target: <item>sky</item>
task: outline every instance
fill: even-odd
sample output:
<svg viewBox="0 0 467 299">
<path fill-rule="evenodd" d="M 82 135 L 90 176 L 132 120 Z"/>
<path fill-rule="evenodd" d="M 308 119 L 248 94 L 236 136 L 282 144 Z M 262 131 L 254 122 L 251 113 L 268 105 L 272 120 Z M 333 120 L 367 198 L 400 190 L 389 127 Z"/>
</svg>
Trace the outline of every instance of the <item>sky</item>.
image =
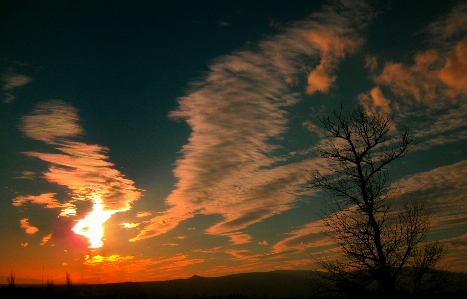
<svg viewBox="0 0 467 299">
<path fill-rule="evenodd" d="M 5 1 L 0 6 L 0 284 L 13 272 L 18 283 L 64 282 L 68 272 L 74 283 L 98 283 L 159 280 L 273 270 L 310 270 L 317 258 L 339 256 L 339 249 L 324 234 L 320 213 L 330 198 L 318 190 L 309 188 L 310 172 L 324 165 L 314 150 L 323 140 L 319 119 L 342 105 L 350 109 L 359 105 L 385 115 L 393 115 L 395 124 L 412 128 L 415 148 L 388 168 L 395 190 L 390 200 L 418 199 L 431 211 L 429 241 L 440 240 L 448 247 L 442 265 L 447 270 L 467 272 L 467 1 L 311 1 L 200 1 Z"/>
</svg>

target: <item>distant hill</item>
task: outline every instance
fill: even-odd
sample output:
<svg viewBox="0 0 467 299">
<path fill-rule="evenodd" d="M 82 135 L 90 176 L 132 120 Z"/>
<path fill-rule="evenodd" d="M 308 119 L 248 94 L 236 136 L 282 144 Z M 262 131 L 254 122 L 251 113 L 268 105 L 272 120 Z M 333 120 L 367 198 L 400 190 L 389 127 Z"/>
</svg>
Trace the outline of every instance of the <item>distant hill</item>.
<svg viewBox="0 0 467 299">
<path fill-rule="evenodd" d="M 154 298 L 186 298 L 242 296 L 253 298 L 279 298 L 308 297 L 315 295 L 310 285 L 310 271 L 279 270 L 270 272 L 259 272 L 236 274 L 218 277 L 207 277 L 195 276 L 185 279 L 179 279 L 164 281 L 142 282 L 133 282 L 87 285 L 73 285 L 73 296 L 80 298 L 94 298 L 108 296 L 123 298 L 147 297 Z M 467 273 L 447 272 L 448 280 L 452 283 L 448 291 L 454 292 L 460 290 L 467 293 Z M 54 285 L 54 293 L 59 296 L 65 289 L 65 285 Z M 41 287 L 36 285 L 35 289 Z"/>
<path fill-rule="evenodd" d="M 272 272 L 260 272 L 236 274 L 218 277 L 207 277 L 195 276 L 185 279 L 178 279 L 165 281 L 147 282 L 132 282 L 101 285 L 102 292 L 112 294 L 123 294 L 131 290 L 131 295 L 135 292 L 143 294 L 167 297 L 186 297 L 191 298 L 194 296 L 201 297 L 205 297 L 238 295 L 252 297 L 274 297 L 278 298 L 291 297 L 305 297 L 311 295 L 311 290 L 308 278 L 309 271 L 290 271 L 290 273 L 279 271 Z"/>
</svg>

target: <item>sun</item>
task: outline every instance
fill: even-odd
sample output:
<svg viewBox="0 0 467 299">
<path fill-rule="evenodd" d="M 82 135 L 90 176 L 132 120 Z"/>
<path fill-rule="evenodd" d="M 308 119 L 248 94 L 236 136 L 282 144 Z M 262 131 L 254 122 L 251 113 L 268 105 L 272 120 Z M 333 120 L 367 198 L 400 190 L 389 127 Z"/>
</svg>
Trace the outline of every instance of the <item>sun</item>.
<svg viewBox="0 0 467 299">
<path fill-rule="evenodd" d="M 92 211 L 84 218 L 78 221 L 76 225 L 71 229 L 77 234 L 82 235 L 89 239 L 89 248 L 99 248 L 103 246 L 102 240 L 104 233 L 103 224 L 117 211 L 108 210 L 104 211 L 101 197 L 96 196 L 92 198 L 93 204 Z"/>
</svg>

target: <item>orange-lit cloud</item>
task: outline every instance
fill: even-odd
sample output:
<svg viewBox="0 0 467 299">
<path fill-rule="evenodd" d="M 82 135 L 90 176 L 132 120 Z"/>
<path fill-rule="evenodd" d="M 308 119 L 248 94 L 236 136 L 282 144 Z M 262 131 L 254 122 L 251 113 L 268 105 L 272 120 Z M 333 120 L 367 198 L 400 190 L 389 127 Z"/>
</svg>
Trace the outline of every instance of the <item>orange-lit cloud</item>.
<svg viewBox="0 0 467 299">
<path fill-rule="evenodd" d="M 374 77 L 375 82 L 380 85 L 389 87 L 394 94 L 402 98 L 405 105 L 412 100 L 433 106 L 444 101 L 457 101 L 460 95 L 466 96 L 467 92 L 467 41 L 465 37 L 467 33 L 466 25 L 467 5 L 456 5 L 448 16 L 428 26 L 432 35 L 430 42 L 431 48 L 415 53 L 412 64 L 408 65 L 400 62 L 387 62 L 384 66 L 382 73 Z"/>
<path fill-rule="evenodd" d="M 440 70 L 439 75 L 440 79 L 448 86 L 453 89 L 455 93 L 462 93 L 467 94 L 467 40 L 463 40 L 457 44 L 456 48 L 447 56 L 445 66 Z"/>
<path fill-rule="evenodd" d="M 370 90 L 369 94 L 360 94 L 358 99 L 361 105 L 367 110 L 372 111 L 383 114 L 390 114 L 392 111 L 391 104 L 390 100 L 387 99 L 382 92 L 381 88 L 378 86 Z"/>
<path fill-rule="evenodd" d="M 150 275 L 153 278 L 163 280 L 187 276 L 187 274 L 183 272 L 183 269 L 191 265 L 203 263 L 205 259 L 197 258 L 191 258 L 185 254 L 178 254 L 171 257 L 163 257 L 151 259 L 134 259 L 130 261 L 125 261 L 124 265 L 119 267 L 129 274 L 134 273 L 146 273 L 146 276 Z M 112 265 L 108 263 L 106 266 Z"/>
<path fill-rule="evenodd" d="M 132 256 L 121 256 L 118 254 L 113 254 L 115 255 L 105 256 L 98 255 L 92 256 L 86 255 L 85 260 L 85 265 L 89 265 L 105 263 L 110 263 L 123 262 L 127 261 L 132 260 L 136 257 Z"/>
<path fill-rule="evenodd" d="M 28 221 L 28 218 L 24 218 L 20 220 L 20 227 L 24 229 L 26 234 L 34 234 L 38 232 L 39 230 L 38 228 L 30 225 Z"/>
<path fill-rule="evenodd" d="M 40 245 L 42 246 L 44 245 L 51 239 L 52 235 L 53 234 L 49 234 L 49 235 L 43 237 L 41 242 Z"/>
<path fill-rule="evenodd" d="M 440 58 L 439 54 L 434 50 L 430 50 L 425 52 L 417 53 L 414 58 L 414 64 L 410 66 L 407 66 L 401 63 L 396 63 L 390 62 L 385 64 L 384 68 L 381 74 L 375 77 L 375 82 L 381 85 L 390 87 L 392 92 L 398 96 L 407 98 L 409 100 L 413 99 L 417 102 L 428 102 L 436 100 L 438 97 L 437 89 L 440 88 L 440 82 L 436 71 L 432 67 Z"/>
<path fill-rule="evenodd" d="M 171 272 L 172 271 L 176 271 L 186 267 L 190 265 L 202 263 L 204 262 L 204 259 L 200 258 L 190 259 L 183 255 L 183 258 L 161 266 L 157 268 L 159 269 L 157 270 L 163 271 L 167 271 Z"/>
<path fill-rule="evenodd" d="M 330 28 L 322 28 L 305 33 L 306 38 L 313 46 L 319 50 L 321 57 L 320 64 L 308 74 L 308 85 L 306 91 L 309 94 L 313 94 L 318 91 L 324 93 L 328 93 L 329 89 L 336 79 L 333 73 L 339 61 L 344 58 L 347 53 L 352 53 L 361 45 L 362 41 L 355 33 L 350 30 L 344 30 L 339 32 Z"/>
<path fill-rule="evenodd" d="M 96 236 L 102 236 L 102 226 L 114 213 L 129 210 L 132 203 L 141 196 L 141 191 L 135 187 L 133 181 L 125 178 L 119 171 L 113 168 L 113 164 L 107 161 L 108 157 L 106 153 L 108 149 L 98 145 L 92 145 L 81 142 L 73 141 L 72 138 L 82 135 L 84 132 L 79 123 L 76 109 L 65 102 L 60 100 L 53 100 L 39 103 L 31 113 L 23 117 L 20 128 L 25 135 L 31 138 L 43 141 L 55 147 L 56 153 L 30 152 L 25 152 L 26 155 L 37 158 L 48 163 L 48 170 L 43 173 L 44 178 L 50 182 L 67 187 L 72 193 L 66 202 L 58 202 L 54 197 L 54 193 L 47 193 L 36 196 L 19 196 L 13 200 L 13 205 L 20 206 L 28 202 L 39 204 L 45 204 L 47 208 L 62 207 L 61 216 L 76 215 L 75 201 L 87 201 L 93 204 L 92 211 L 76 224 L 75 231 L 77 233 L 94 236 L 92 247 L 102 245 Z"/>
<path fill-rule="evenodd" d="M 251 236 L 247 234 L 241 233 L 235 232 L 237 233 L 233 233 L 227 234 L 233 244 L 245 244 L 251 242 Z"/>
<path fill-rule="evenodd" d="M 34 204 L 41 204 L 45 205 L 46 208 L 61 208 L 65 206 L 65 205 L 59 202 L 54 198 L 55 194 L 56 193 L 45 193 L 37 196 L 19 196 L 13 199 L 13 203 L 11 203 L 15 206 L 20 206 L 24 205 L 28 202 L 30 202 Z"/>
<path fill-rule="evenodd" d="M 145 217 L 150 216 L 154 213 L 150 212 L 147 212 L 147 211 L 145 212 L 138 212 L 136 215 L 136 217 L 140 218 L 141 217 Z"/>
</svg>

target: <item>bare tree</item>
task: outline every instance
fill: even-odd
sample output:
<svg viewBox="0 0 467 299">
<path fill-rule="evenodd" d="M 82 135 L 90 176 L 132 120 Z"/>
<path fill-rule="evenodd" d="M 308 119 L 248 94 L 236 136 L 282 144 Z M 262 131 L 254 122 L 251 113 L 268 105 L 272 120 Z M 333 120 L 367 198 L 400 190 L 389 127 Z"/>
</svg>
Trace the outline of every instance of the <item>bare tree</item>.
<svg viewBox="0 0 467 299">
<path fill-rule="evenodd" d="M 66 282 L 65 297 L 70 298 L 72 293 L 72 281 L 71 276 L 69 272 L 66 272 Z"/>
<path fill-rule="evenodd" d="M 7 281 L 10 289 L 14 289 L 15 287 L 15 275 L 13 271 L 11 271 L 10 276 L 7 277 Z"/>
<path fill-rule="evenodd" d="M 322 216 L 329 235 L 338 244 L 344 256 L 337 260 L 325 260 L 318 263 L 327 273 L 326 278 L 342 291 L 350 292 L 360 290 L 376 289 L 390 296 L 402 287 L 402 272 L 409 267 L 416 269 L 412 276 L 416 288 L 421 288 L 424 275 L 433 268 L 442 256 L 444 248 L 439 242 L 427 244 L 426 240 L 429 224 L 429 215 L 424 206 L 413 200 L 399 206 L 393 203 L 390 198 L 392 185 L 389 180 L 388 165 L 406 154 L 412 147 L 412 137 L 408 127 L 396 128 L 391 117 L 377 114 L 358 107 L 346 113 L 342 107 L 330 116 L 319 119 L 324 129 L 325 142 L 317 148 L 319 155 L 327 161 L 326 171 L 313 173 L 310 182 L 311 188 L 320 188 L 329 192 L 332 198 Z"/>
</svg>

